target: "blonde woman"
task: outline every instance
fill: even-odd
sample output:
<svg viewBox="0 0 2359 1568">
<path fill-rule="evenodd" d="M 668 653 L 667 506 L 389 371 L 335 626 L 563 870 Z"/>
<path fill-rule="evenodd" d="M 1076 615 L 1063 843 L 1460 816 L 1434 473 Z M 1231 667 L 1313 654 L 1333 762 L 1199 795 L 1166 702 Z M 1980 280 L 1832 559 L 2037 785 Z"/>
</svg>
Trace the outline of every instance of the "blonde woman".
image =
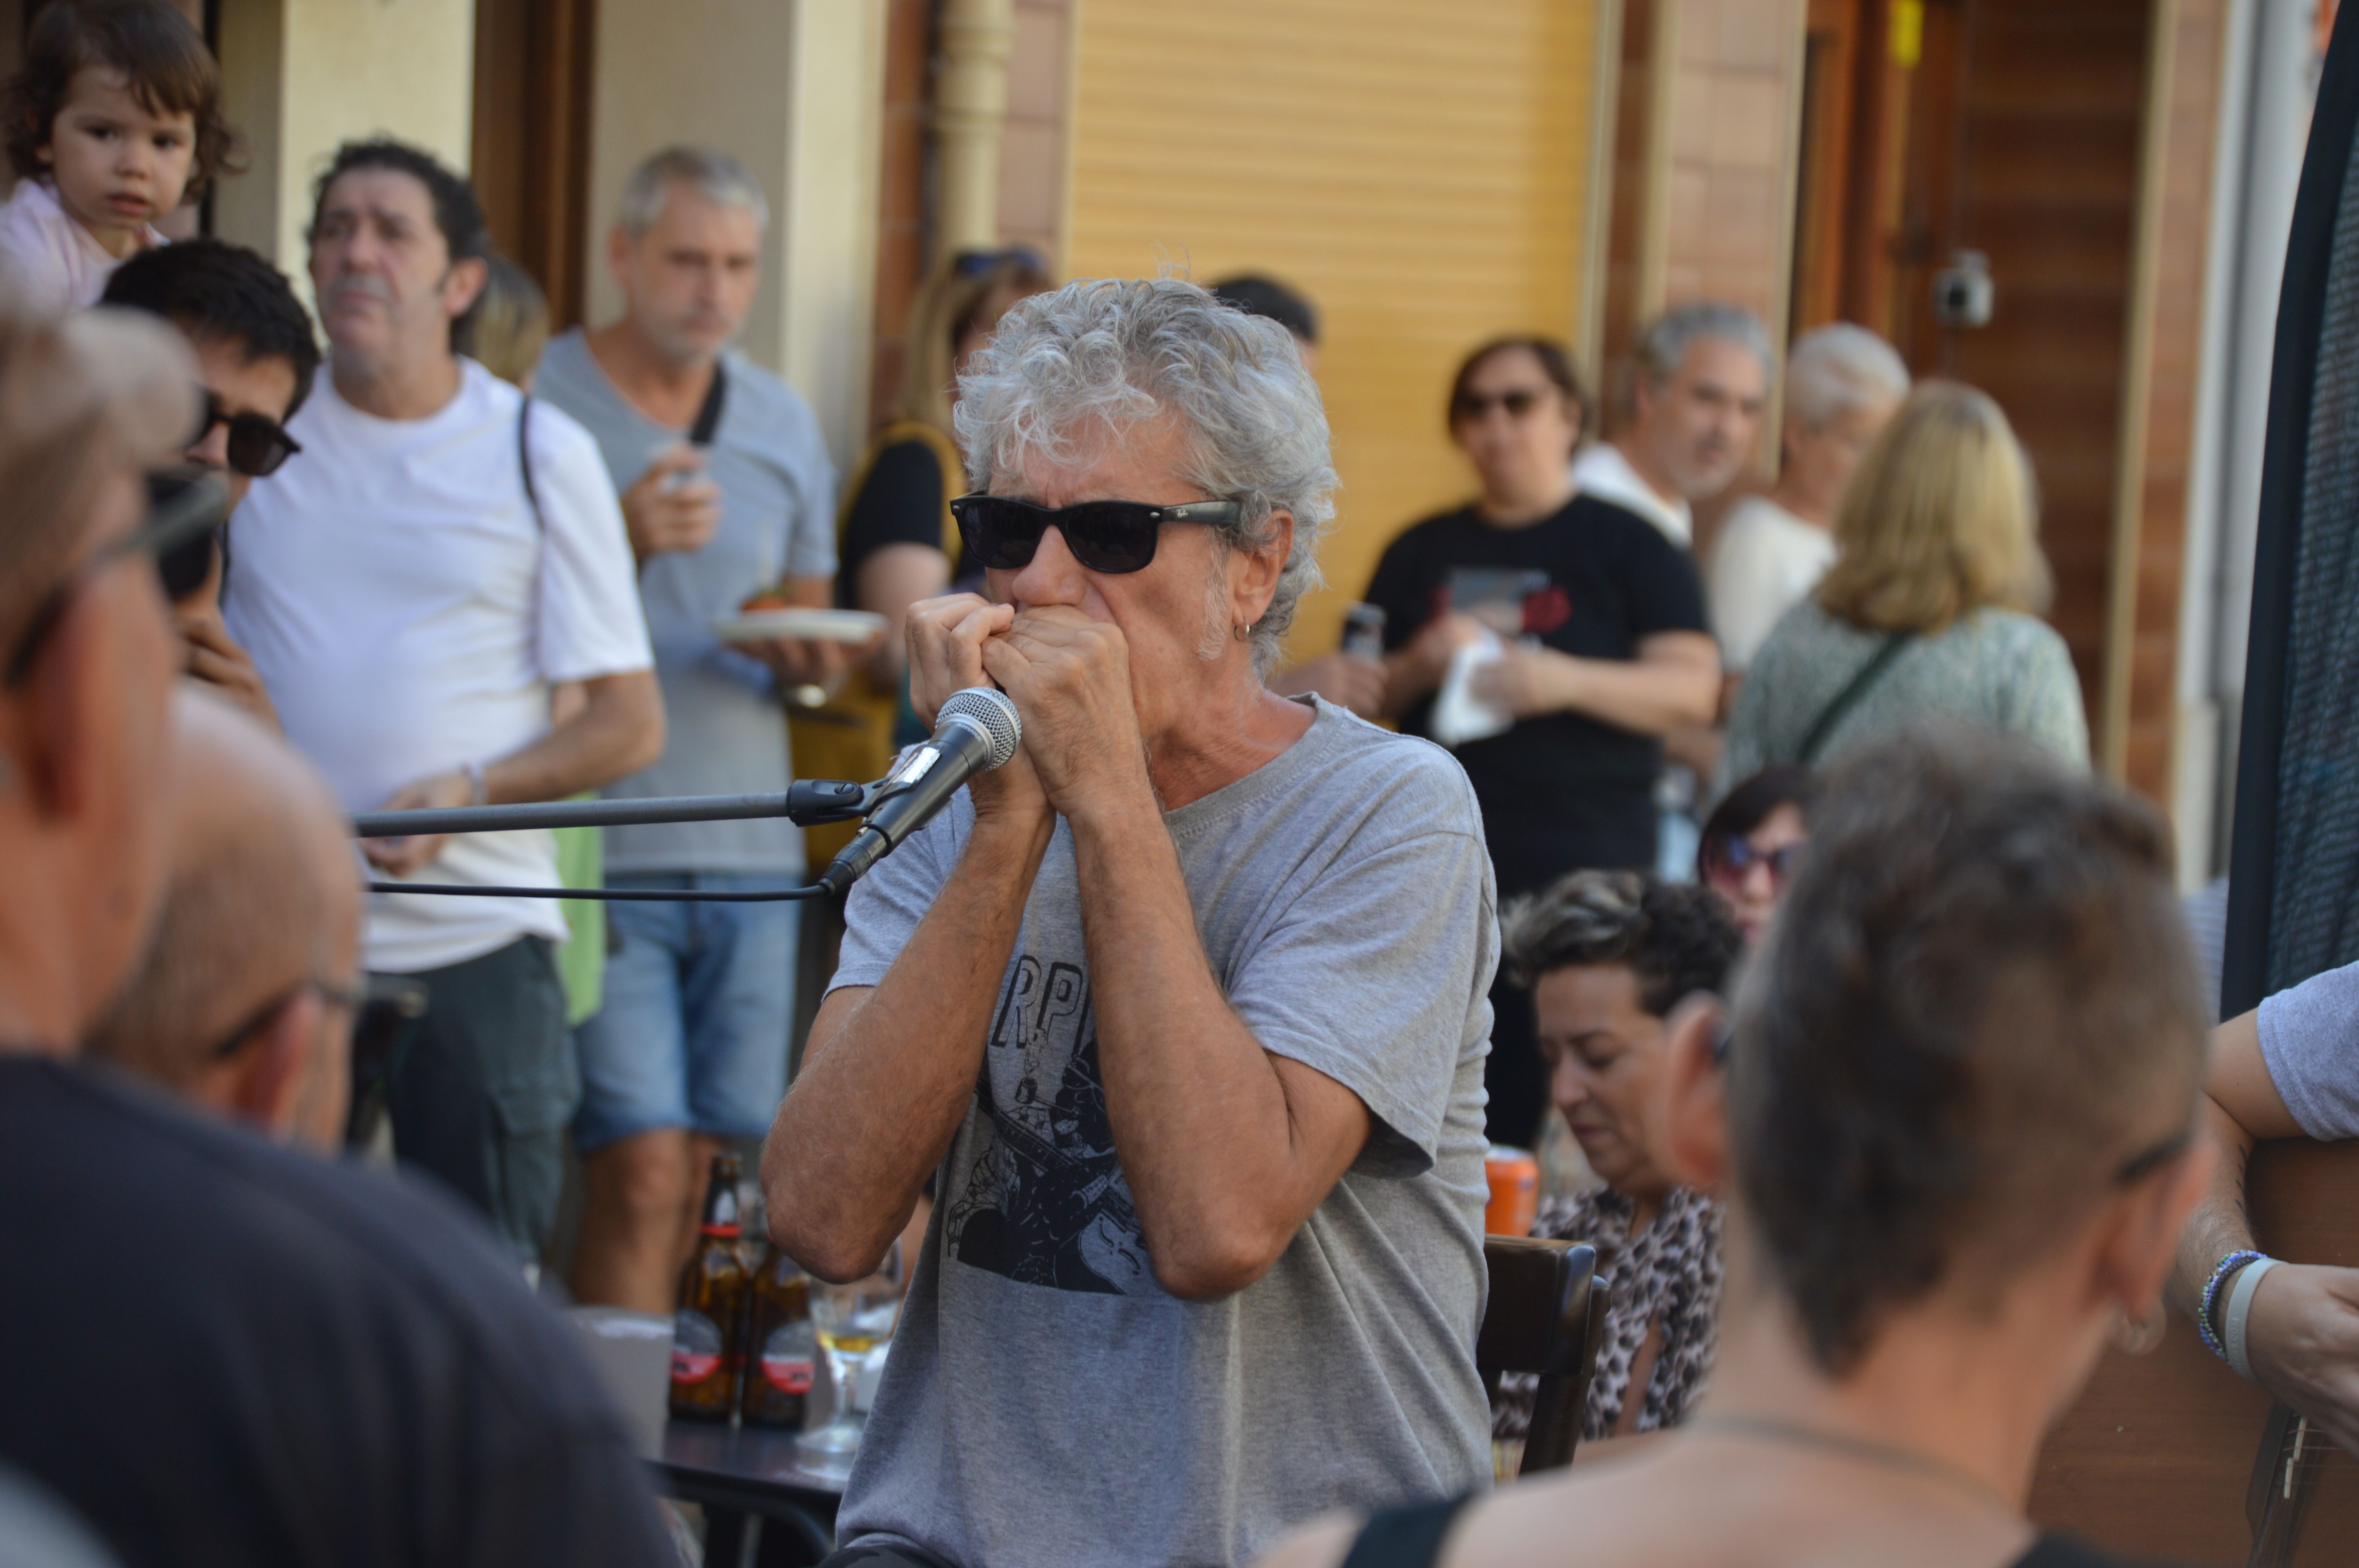
<svg viewBox="0 0 2359 1568">
<path fill-rule="evenodd" d="M 962 252 L 946 260 L 920 292 L 909 313 L 899 389 L 891 411 L 846 488 L 839 521 L 837 603 L 885 616 L 888 627 L 871 656 L 818 715 L 789 715 L 798 776 L 867 779 L 884 773 L 897 744 L 923 737 L 925 730 L 906 706 L 903 622 L 909 604 L 945 592 L 953 579 L 960 542 L 947 503 L 967 489 L 960 454 L 950 432 L 957 374 L 1014 303 L 1052 286 L 1046 262 L 1027 247 Z M 819 864 L 850 840 L 853 824 L 807 829 L 808 853 Z"/>
<path fill-rule="evenodd" d="M 1720 788 L 1777 762 L 1816 766 L 1917 721 L 1941 716 L 2027 736 L 2076 767 L 2088 764 L 2088 731 L 2077 677 L 2062 638 L 2037 615 L 2050 595 L 2049 568 L 2036 539 L 2035 503 L 2027 463 L 2002 412 L 1986 395 L 1954 382 L 1929 382 L 1915 391 L 1869 451 L 1845 491 L 1834 521 L 1838 557 L 1813 594 L 1783 617 L 1756 656 L 1735 706 L 1720 766 Z"/>
</svg>

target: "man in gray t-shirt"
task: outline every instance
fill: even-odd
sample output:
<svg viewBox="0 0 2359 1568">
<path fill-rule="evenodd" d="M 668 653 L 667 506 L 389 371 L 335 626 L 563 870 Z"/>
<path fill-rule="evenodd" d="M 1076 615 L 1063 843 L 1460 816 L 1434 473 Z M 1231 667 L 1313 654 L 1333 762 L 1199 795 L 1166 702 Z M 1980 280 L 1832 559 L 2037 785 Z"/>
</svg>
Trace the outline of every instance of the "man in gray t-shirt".
<svg viewBox="0 0 2359 1568">
<path fill-rule="evenodd" d="M 791 773 L 781 688 L 832 683 L 847 668 L 847 651 L 833 644 L 781 641 L 724 645 L 712 625 L 756 592 L 776 589 L 802 605 L 832 603 L 833 564 L 832 473 L 810 410 L 785 383 L 723 349 L 752 301 L 766 210 L 760 186 L 727 155 L 684 147 L 656 155 L 626 184 L 611 248 L 626 308 L 615 323 L 560 337 L 546 351 L 534 390 L 592 432 L 623 500 L 668 718 L 667 747 L 658 762 L 607 787 L 607 796 L 638 797 L 784 791 Z M 584 1094 L 574 1133 L 585 1161 L 585 1215 L 573 1285 L 582 1300 L 669 1313 L 712 1149 L 723 1140 L 760 1137 L 785 1090 L 799 925 L 796 903 L 611 903 L 603 1005 L 578 1031 Z M 610 885 L 726 892 L 800 882 L 805 867 L 800 831 L 783 818 L 615 827 L 604 836 Z"/>
<path fill-rule="evenodd" d="M 1083 282 L 1016 306 L 961 385 L 965 448 L 994 454 L 987 504 L 962 504 L 969 557 L 986 565 L 989 594 L 926 600 L 911 611 L 912 700 L 929 713 L 955 688 L 995 682 L 1022 715 L 1023 746 L 853 889 L 842 961 L 764 1157 L 772 1238 L 827 1278 L 873 1269 L 934 1178 L 936 1196 L 890 1357 L 838 1520 L 843 1562 L 1019 1568 L 1242 1563 L 1313 1513 L 1468 1490 L 1489 1477 L 1487 1408 L 1472 1354 L 1484 1294 L 1483 1078 L 1496 940 L 1494 885 L 1471 785 L 1447 753 L 1316 701 L 1277 698 L 1259 678 L 1303 587 L 1333 481 L 1318 396 L 1282 328 L 1223 308 L 1190 284 Z"/>
<path fill-rule="evenodd" d="M 2218 1026 L 2207 1075 L 2207 1121 L 2223 1149 L 2209 1194 L 2198 1204 L 2182 1234 L 2176 1282 L 2181 1307 L 2197 1311 L 2210 1286 L 2213 1336 L 2245 1356 L 2251 1375 L 2347 1450 L 2359 1455 L 2359 1268 L 2271 1263 L 2256 1275 L 2257 1262 L 2237 1260 L 2256 1246 L 2244 1191 L 2247 1161 L 2256 1140 L 2302 1137 L 2331 1142 L 2359 1138 L 2359 963 L 2314 976 Z"/>
</svg>

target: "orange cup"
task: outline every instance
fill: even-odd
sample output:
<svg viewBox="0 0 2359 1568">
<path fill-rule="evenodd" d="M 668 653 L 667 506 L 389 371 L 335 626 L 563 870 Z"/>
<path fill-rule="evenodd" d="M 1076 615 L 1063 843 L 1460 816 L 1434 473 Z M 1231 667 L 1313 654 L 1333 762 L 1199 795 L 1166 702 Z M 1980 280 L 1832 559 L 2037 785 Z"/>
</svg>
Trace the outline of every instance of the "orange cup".
<svg viewBox="0 0 2359 1568">
<path fill-rule="evenodd" d="M 1485 1165 L 1489 1194 L 1484 1218 L 1486 1233 L 1527 1238 L 1535 1222 L 1538 1202 L 1538 1165 L 1535 1155 L 1527 1150 L 1493 1143 L 1487 1152 Z"/>
</svg>

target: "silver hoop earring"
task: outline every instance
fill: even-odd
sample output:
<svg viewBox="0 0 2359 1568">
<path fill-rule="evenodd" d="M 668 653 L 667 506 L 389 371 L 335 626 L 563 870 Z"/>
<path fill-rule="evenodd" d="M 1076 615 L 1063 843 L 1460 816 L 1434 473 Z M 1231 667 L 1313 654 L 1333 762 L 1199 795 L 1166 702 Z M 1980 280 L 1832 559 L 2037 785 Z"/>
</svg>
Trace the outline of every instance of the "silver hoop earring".
<svg viewBox="0 0 2359 1568">
<path fill-rule="evenodd" d="M 1252 633 L 1253 625 L 1245 623 L 1237 623 L 1233 626 L 1233 631 L 1235 640 L 1242 642 L 1248 640 Z"/>
</svg>

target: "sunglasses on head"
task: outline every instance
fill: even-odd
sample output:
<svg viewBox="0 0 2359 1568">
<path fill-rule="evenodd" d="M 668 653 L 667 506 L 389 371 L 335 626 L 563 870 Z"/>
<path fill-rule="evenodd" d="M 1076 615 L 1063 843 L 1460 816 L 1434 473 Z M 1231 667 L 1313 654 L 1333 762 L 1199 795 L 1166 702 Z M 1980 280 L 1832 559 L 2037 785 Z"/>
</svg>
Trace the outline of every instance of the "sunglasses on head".
<svg viewBox="0 0 2359 1568">
<path fill-rule="evenodd" d="M 1454 420 L 1464 422 L 1477 421 L 1483 418 L 1495 405 L 1505 409 L 1511 418 L 1519 419 L 1530 415 L 1540 404 L 1546 395 L 1535 389 L 1518 388 L 1497 394 L 1462 393 L 1452 401 L 1452 416 Z"/>
<path fill-rule="evenodd" d="M 228 512 L 228 493 L 218 479 L 199 470 L 182 468 L 158 471 L 148 476 L 149 513 L 145 524 L 97 549 L 69 571 L 38 604 L 0 676 L 0 684 L 13 689 L 28 676 L 53 628 L 75 597 L 104 569 L 125 556 L 145 555 L 154 561 L 168 593 L 171 581 L 187 578 L 193 554 L 202 551 L 202 565 L 195 573 L 200 584 L 210 568 L 212 536 Z"/>
<path fill-rule="evenodd" d="M 1744 838 L 1732 838 L 1716 842 L 1706 851 L 1705 869 L 1708 879 L 1715 882 L 1740 883 L 1756 865 L 1767 866 L 1774 883 L 1782 886 L 1791 874 L 1807 845 L 1801 842 L 1788 843 L 1771 850 L 1761 850 Z"/>
<path fill-rule="evenodd" d="M 205 411 L 203 422 L 190 443 L 192 447 L 207 438 L 217 425 L 227 427 L 226 458 L 229 469 L 250 478 L 266 477 L 277 470 L 290 457 L 302 449 L 280 424 L 256 413 L 232 414 L 224 410 L 212 394 L 204 393 Z"/>
<path fill-rule="evenodd" d="M 960 252 L 953 259 L 952 269 L 955 276 L 963 279 L 976 276 L 1007 264 L 1024 266 L 1045 274 L 1048 266 L 1039 254 L 1029 246 L 1016 245 L 995 250 L 972 250 Z"/>
<path fill-rule="evenodd" d="M 959 524 L 968 560 L 992 569 L 1017 569 L 1029 565 L 1048 527 L 1055 525 L 1075 559 L 1087 569 L 1106 574 L 1126 574 L 1143 569 L 1154 560 L 1162 524 L 1192 523 L 1232 528 L 1242 519 L 1242 504 L 1231 500 L 1165 505 L 1123 501 L 1096 501 L 1052 509 L 1013 499 L 984 494 L 973 494 L 953 499 L 949 504 Z"/>
</svg>

